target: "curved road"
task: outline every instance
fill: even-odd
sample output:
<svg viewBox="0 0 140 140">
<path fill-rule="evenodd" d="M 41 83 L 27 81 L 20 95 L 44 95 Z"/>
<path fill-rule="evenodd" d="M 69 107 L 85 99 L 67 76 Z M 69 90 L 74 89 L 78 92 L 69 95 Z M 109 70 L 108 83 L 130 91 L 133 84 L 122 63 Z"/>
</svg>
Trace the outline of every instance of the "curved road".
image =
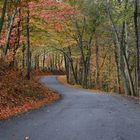
<svg viewBox="0 0 140 140">
<path fill-rule="evenodd" d="M 44 77 L 40 80 L 51 88 L 56 90 L 62 94 L 62 99 L 51 105 L 43 107 L 40 109 L 21 115 L 17 117 L 14 117 L 6 121 L 0 121 L 0 140 L 23 140 L 27 135 L 27 139 L 32 140 L 140 140 L 140 105 L 134 101 L 130 101 L 122 97 L 102 94 L 93 93 L 83 90 L 67 87 L 59 83 L 56 79 L 57 78 L 52 76 L 50 77 Z"/>
</svg>

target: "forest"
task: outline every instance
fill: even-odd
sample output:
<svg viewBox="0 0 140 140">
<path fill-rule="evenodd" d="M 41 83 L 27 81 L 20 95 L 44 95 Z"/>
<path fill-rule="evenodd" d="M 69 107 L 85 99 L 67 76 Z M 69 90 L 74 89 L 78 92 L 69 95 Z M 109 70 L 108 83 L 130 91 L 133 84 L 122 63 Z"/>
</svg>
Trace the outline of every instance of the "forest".
<svg viewBox="0 0 140 140">
<path fill-rule="evenodd" d="M 0 140 L 140 140 L 140 0 L 0 0 Z"/>
<path fill-rule="evenodd" d="M 0 104 L 4 109 L 10 106 L 15 106 L 17 102 L 26 97 L 28 102 L 31 95 L 36 100 L 35 98 L 42 98 L 35 95 L 26 94 L 26 92 L 35 92 L 37 87 L 39 92 L 43 92 L 40 84 L 33 80 L 36 74 L 51 75 L 58 73 L 65 74 L 66 76 L 67 83 L 73 85 L 80 85 L 80 87 L 87 89 L 92 89 L 135 97 L 139 97 L 140 93 L 140 15 L 140 0 L 80 0 L 2 0 L 0 3 L 0 97 Z M 6 102 L 10 102 L 9 106 Z M 25 90 L 27 86 L 29 89 Z"/>
</svg>

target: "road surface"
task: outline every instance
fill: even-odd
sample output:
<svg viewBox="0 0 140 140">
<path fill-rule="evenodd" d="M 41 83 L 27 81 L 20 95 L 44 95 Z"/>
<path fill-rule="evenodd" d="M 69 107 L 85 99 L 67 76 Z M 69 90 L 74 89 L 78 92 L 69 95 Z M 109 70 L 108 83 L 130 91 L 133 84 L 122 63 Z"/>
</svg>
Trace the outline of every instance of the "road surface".
<svg viewBox="0 0 140 140">
<path fill-rule="evenodd" d="M 57 91 L 62 94 L 62 99 L 51 105 L 43 107 L 37 110 L 14 117 L 6 121 L 0 121 L 0 140 L 24 140 L 25 138 L 31 140 L 140 140 L 140 105 L 133 101 L 128 100 L 122 97 L 103 94 L 94 93 L 80 89 L 76 89 L 65 86 L 61 84 L 57 81 L 55 76 L 48 77 L 44 77 L 40 80 L 44 83 L 49 87 Z"/>
</svg>

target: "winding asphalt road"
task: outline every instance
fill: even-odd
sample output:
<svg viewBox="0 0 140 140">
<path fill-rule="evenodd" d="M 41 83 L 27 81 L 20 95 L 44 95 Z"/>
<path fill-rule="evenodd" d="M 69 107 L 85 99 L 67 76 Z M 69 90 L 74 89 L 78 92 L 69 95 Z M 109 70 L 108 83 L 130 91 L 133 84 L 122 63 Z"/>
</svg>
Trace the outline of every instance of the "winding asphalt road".
<svg viewBox="0 0 140 140">
<path fill-rule="evenodd" d="M 122 97 L 103 94 L 93 93 L 83 90 L 67 87 L 61 84 L 57 81 L 55 75 L 50 77 L 44 77 L 40 80 L 51 88 L 57 91 L 62 94 L 62 99 L 51 105 L 43 107 L 40 109 L 14 117 L 6 121 L 0 121 L 0 140 L 24 140 L 25 137 L 29 138 L 29 140 L 140 140 L 140 105 L 134 101 L 130 101 Z"/>
</svg>

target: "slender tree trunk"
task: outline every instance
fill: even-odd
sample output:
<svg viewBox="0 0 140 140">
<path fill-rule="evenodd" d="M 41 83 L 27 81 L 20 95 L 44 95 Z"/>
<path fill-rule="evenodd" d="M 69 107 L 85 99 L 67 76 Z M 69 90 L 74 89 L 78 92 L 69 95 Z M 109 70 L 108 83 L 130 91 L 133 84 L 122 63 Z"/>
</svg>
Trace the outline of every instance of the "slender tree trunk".
<svg viewBox="0 0 140 140">
<path fill-rule="evenodd" d="M 34 61 L 34 69 L 37 70 L 37 56 L 35 54 Z"/>
<path fill-rule="evenodd" d="M 5 44 L 4 51 L 4 52 L 6 56 L 9 46 L 10 37 L 12 32 L 14 20 L 17 13 L 17 7 L 13 12 L 11 19 L 9 28 L 6 40 L 6 46 Z"/>
<path fill-rule="evenodd" d="M 26 24 L 27 34 L 27 79 L 30 80 L 31 64 L 31 60 L 30 57 L 31 59 L 30 54 L 31 54 L 30 49 L 30 25 L 29 27 L 30 21 L 30 15 L 29 6 L 28 4 L 27 11 L 27 24 L 26 22 L 27 26 Z"/>
<path fill-rule="evenodd" d="M 25 67 L 25 51 L 22 51 L 22 69 L 26 68 Z"/>
<path fill-rule="evenodd" d="M 65 54 L 64 57 L 65 69 L 66 73 L 67 83 L 70 83 L 69 74 L 69 64 L 68 59 Z"/>
<path fill-rule="evenodd" d="M 43 59 L 43 63 L 42 61 L 43 65 L 43 71 L 45 71 L 45 58 L 46 60 L 45 55 L 46 53 L 44 49 Z"/>
<path fill-rule="evenodd" d="M 137 43 L 136 48 L 136 83 L 137 87 L 136 85 L 137 96 L 140 96 L 140 0 L 135 0 L 135 8 L 134 19 L 135 23 L 136 37 L 137 41 L 136 39 L 136 45 Z"/>
<path fill-rule="evenodd" d="M 2 11 L 2 14 L 0 20 L 0 34 L 1 34 L 4 21 L 6 11 L 7 5 L 7 1 L 9 0 L 4 0 Z"/>
<path fill-rule="evenodd" d="M 41 69 L 40 68 L 40 62 L 39 59 L 40 61 L 40 56 L 38 54 L 37 57 L 37 70 Z"/>
<path fill-rule="evenodd" d="M 117 77 L 117 81 L 118 93 L 121 93 L 121 83 L 120 72 L 118 60 L 118 55 L 116 49 L 117 51 L 116 43 L 114 41 L 115 50 L 114 48 L 115 60 L 116 65 Z"/>
<path fill-rule="evenodd" d="M 72 72 L 74 79 L 74 81 L 77 85 L 78 81 L 77 78 L 74 67 L 73 60 L 71 56 L 72 54 L 71 53 L 71 49 L 72 48 L 68 47 L 68 51 L 69 61 L 71 67 L 69 67 Z M 71 72 L 70 75 L 71 77 Z M 69 70 L 69 72 L 70 72 L 70 71 Z"/>
<path fill-rule="evenodd" d="M 99 86 L 99 47 L 97 43 L 97 37 L 96 40 L 96 75 L 95 77 L 96 79 L 95 78 L 96 86 Z"/>
<path fill-rule="evenodd" d="M 17 26 L 18 27 L 14 27 L 17 28 L 17 32 L 16 37 L 17 35 L 16 39 L 17 37 L 17 42 L 14 46 L 13 51 L 13 59 L 11 63 L 11 67 L 17 66 L 16 65 L 16 54 L 17 50 L 20 46 L 20 32 L 21 18 L 20 9 L 17 11 L 19 19 Z M 9 43 L 8 42 L 8 44 L 9 44 Z"/>
</svg>

